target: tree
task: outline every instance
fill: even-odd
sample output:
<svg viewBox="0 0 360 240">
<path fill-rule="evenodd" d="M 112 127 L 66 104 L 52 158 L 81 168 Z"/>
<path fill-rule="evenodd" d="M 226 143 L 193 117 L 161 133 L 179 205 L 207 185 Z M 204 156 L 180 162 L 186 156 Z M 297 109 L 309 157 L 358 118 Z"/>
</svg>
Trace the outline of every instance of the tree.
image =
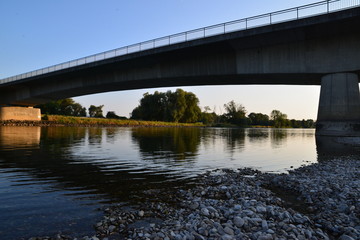
<svg viewBox="0 0 360 240">
<path fill-rule="evenodd" d="M 114 111 L 108 111 L 106 115 L 106 118 L 114 119 L 118 119 L 121 118 L 117 115 L 116 115 Z"/>
<path fill-rule="evenodd" d="M 286 113 L 284 114 L 278 110 L 273 110 L 271 113 L 270 117 L 273 122 L 274 127 L 278 128 L 285 127 L 289 126 Z"/>
<path fill-rule="evenodd" d="M 236 103 L 233 100 L 226 104 L 224 104 L 225 111 L 228 112 L 224 115 L 227 120 L 229 123 L 237 125 L 242 126 L 246 125 L 248 122 L 246 116 L 246 110 L 244 106 Z"/>
<path fill-rule="evenodd" d="M 155 121 L 187 122 L 194 122 L 198 121 L 201 115 L 201 111 L 198 105 L 199 101 L 195 94 L 185 91 L 181 89 L 178 89 L 174 92 L 168 91 L 165 93 L 161 93 L 157 91 L 153 94 L 145 93 L 140 101 L 140 104 L 132 111 L 131 116 L 132 119 Z"/>
<path fill-rule="evenodd" d="M 40 108 L 43 113 L 48 114 L 60 115 L 75 116 L 86 116 L 86 108 L 82 107 L 82 105 L 78 103 L 76 103 L 73 99 L 69 98 L 65 99 L 59 100 L 48 102 L 48 103 L 35 106 L 36 107 Z"/>
<path fill-rule="evenodd" d="M 190 92 L 185 92 L 185 107 L 183 115 L 180 120 L 181 122 L 188 123 L 195 122 L 199 120 L 201 114 L 201 110 L 199 106 L 198 107 L 199 101 L 195 94 L 194 94 Z"/>
<path fill-rule="evenodd" d="M 103 109 L 104 105 L 97 106 L 91 105 L 88 110 L 89 110 L 89 116 L 92 117 L 99 118 L 103 118 L 104 116 L 103 117 L 103 112 L 102 107 Z"/>
<path fill-rule="evenodd" d="M 269 126 L 270 125 L 269 116 L 265 114 L 259 113 L 255 113 L 253 112 L 249 114 L 248 117 L 250 120 L 252 125 L 267 126 Z"/>
</svg>

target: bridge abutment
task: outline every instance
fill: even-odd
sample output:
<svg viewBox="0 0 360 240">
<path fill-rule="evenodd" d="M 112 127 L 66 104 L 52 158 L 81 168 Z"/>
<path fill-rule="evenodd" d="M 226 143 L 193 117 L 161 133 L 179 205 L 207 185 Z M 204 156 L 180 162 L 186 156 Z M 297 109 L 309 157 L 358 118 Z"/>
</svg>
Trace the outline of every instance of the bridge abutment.
<svg viewBox="0 0 360 240">
<path fill-rule="evenodd" d="M 14 107 L 10 106 L 8 107 L 0 107 L 0 120 L 3 121 L 9 120 L 26 121 L 40 121 L 41 119 L 41 113 L 40 109 L 36 108 L 26 107 Z"/>
<path fill-rule="evenodd" d="M 337 73 L 333 74 L 330 74 L 323 77 L 321 83 L 321 88 L 317 122 L 316 133 L 317 135 L 340 136 L 360 136 L 360 104 L 359 81 L 358 75 L 353 73 Z"/>
</svg>

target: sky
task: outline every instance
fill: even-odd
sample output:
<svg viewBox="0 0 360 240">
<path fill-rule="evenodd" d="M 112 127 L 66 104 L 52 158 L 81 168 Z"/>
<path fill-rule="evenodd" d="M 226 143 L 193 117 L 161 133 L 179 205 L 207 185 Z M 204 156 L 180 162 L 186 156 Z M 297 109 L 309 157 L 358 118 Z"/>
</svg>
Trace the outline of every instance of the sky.
<svg viewBox="0 0 360 240">
<path fill-rule="evenodd" d="M 317 2 L 308 0 L 260 0 L 254 1 L 246 0 L 138 0 L 63 0 L 59 1 L 39 0 L 0 0 L 0 79 L 12 76 L 113 49 L 173 34 L 207 26 Z M 254 85 L 235 85 L 225 86 L 179 87 L 197 95 L 200 101 L 200 107 L 208 106 L 219 114 L 224 113 L 223 105 L 233 100 L 245 107 L 248 113 L 259 112 L 269 115 L 272 110 L 276 109 L 288 115 L 289 119 L 316 119 L 320 90 L 320 86 Z M 104 115 L 109 111 L 114 111 L 118 115 L 129 117 L 132 110 L 137 106 L 144 93 L 158 91 L 176 90 L 176 88 L 157 88 L 111 92 L 77 97 L 72 98 L 87 108 L 91 105 L 104 105 Z"/>
</svg>

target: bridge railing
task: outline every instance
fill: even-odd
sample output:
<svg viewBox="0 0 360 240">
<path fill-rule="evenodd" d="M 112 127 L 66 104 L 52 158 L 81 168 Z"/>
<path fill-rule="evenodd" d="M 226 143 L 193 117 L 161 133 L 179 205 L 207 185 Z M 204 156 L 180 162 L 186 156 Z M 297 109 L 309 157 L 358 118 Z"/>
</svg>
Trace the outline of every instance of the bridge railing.
<svg viewBox="0 0 360 240">
<path fill-rule="evenodd" d="M 315 3 L 287 9 L 237 20 L 223 23 L 206 27 L 188 31 L 159 38 L 123 47 L 93 55 L 48 67 L 14 76 L 3 79 L 0 80 L 0 84 L 6 83 L 56 71 L 106 59 L 133 53 L 174 44 L 227 33 L 236 31 L 240 31 L 263 26 L 274 24 L 287 21 L 296 20 L 303 18 L 330 13 L 360 6 L 360 0 L 328 0 Z"/>
</svg>

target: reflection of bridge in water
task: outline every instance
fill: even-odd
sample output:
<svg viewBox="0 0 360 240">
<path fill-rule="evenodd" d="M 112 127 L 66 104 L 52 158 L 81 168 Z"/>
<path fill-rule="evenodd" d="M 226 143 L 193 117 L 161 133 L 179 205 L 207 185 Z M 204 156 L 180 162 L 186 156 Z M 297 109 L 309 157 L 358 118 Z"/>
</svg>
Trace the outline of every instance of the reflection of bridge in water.
<svg viewBox="0 0 360 240">
<path fill-rule="evenodd" d="M 3 149 L 11 149 L 15 146 L 18 148 L 39 148 L 40 142 L 41 127 L 21 127 L 5 126 L 1 126 L 0 129 L 0 148 Z"/>
<path fill-rule="evenodd" d="M 360 69 L 360 9 L 360 0 L 330 0 L 217 25 L 186 32 L 118 49 L 12 77 L 0 80 L 0 103 L 4 105 L 14 105 L 31 106 L 51 100 L 103 92 L 158 87 L 212 85 L 247 84 L 273 84 L 322 85 L 318 115 L 318 133 L 334 135 L 359 135 L 360 101 L 358 84 Z"/>
</svg>

